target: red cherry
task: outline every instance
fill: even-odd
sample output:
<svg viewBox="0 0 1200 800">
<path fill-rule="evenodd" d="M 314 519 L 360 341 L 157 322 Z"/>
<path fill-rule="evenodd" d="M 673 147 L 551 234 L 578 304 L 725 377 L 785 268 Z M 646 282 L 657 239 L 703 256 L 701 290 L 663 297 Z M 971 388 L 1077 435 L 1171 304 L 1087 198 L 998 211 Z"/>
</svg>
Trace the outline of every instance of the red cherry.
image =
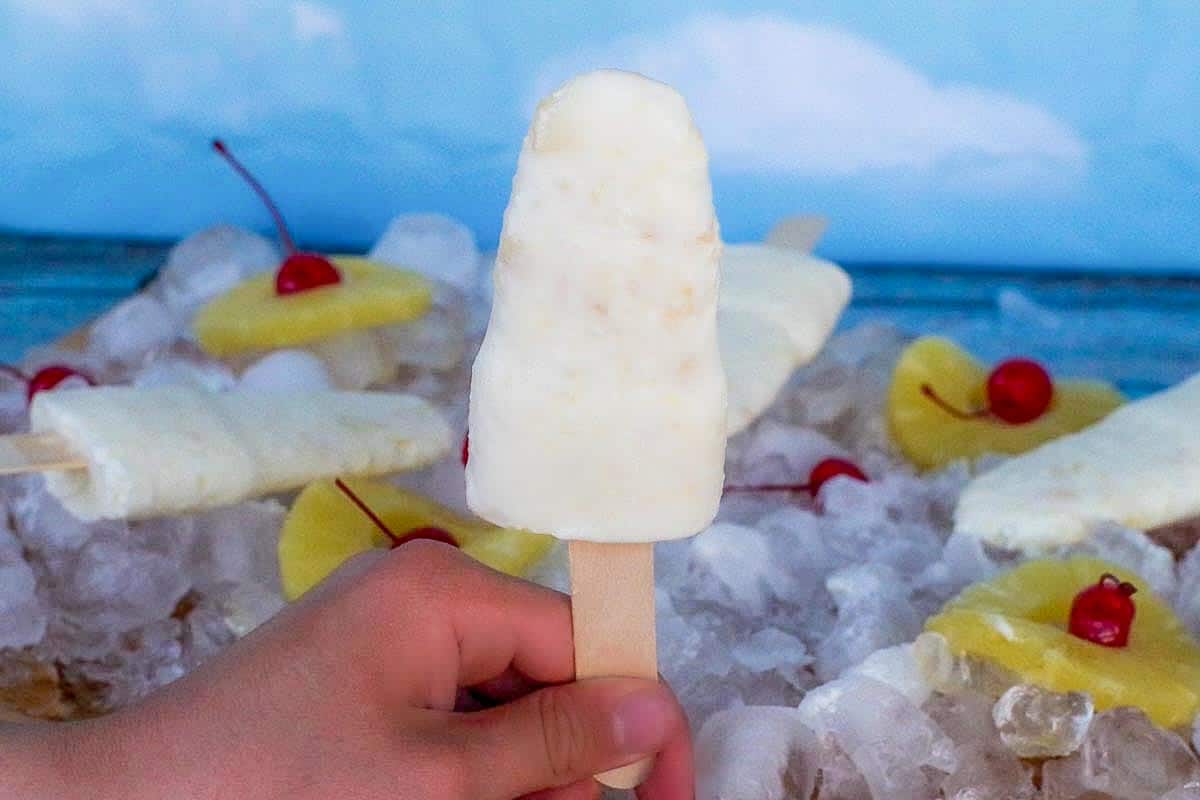
<svg viewBox="0 0 1200 800">
<path fill-rule="evenodd" d="M 335 482 L 335 486 L 358 508 L 369 518 L 372 522 L 390 541 L 389 549 L 395 549 L 411 541 L 418 539 L 428 539 L 442 542 L 458 548 L 458 543 L 450 533 L 441 528 L 430 526 L 414 529 L 401 536 L 396 535 L 383 521 L 340 477 Z"/>
<path fill-rule="evenodd" d="M 58 387 L 61 383 L 70 378 L 77 378 L 81 379 L 90 386 L 94 386 L 95 382 L 90 376 L 64 365 L 51 365 L 41 369 L 29 379 L 27 389 L 27 400 L 31 402 L 36 394 L 43 391 L 49 391 Z"/>
<path fill-rule="evenodd" d="M 844 459 L 834 458 L 828 458 L 816 464 L 809 475 L 809 491 L 815 496 L 819 493 L 824 484 L 833 478 L 841 476 L 862 482 L 870 482 L 863 471 L 854 463 Z"/>
<path fill-rule="evenodd" d="M 278 271 L 275 284 L 277 295 L 284 296 L 324 286 L 341 283 L 342 276 L 332 262 L 318 254 L 298 251 L 280 211 L 265 189 L 257 180 L 232 154 L 221 139 L 213 139 L 212 146 L 250 186 L 266 206 L 274 221 L 281 241 L 288 255 Z"/>
<path fill-rule="evenodd" d="M 469 431 L 464 437 L 461 449 L 460 459 L 465 468 L 469 460 Z"/>
<path fill-rule="evenodd" d="M 921 384 L 921 393 L 954 418 L 968 420 L 972 419 L 993 418 L 1014 425 L 1031 422 L 1043 416 L 1051 405 L 1054 393 L 1053 382 L 1048 372 L 1037 362 L 1022 358 L 1015 358 L 1000 362 L 989 375 L 986 383 L 987 409 L 966 412 L 954 407 L 941 398 L 929 383 Z"/>
<path fill-rule="evenodd" d="M 1069 632 L 1078 637 L 1105 647 L 1126 647 L 1136 610 L 1132 597 L 1138 590 L 1130 583 L 1121 581 L 1112 574 L 1103 574 L 1097 583 L 1082 590 L 1075 597 L 1070 611 Z"/>
<path fill-rule="evenodd" d="M 1022 358 L 1014 358 L 1000 363 L 990 374 L 987 381 L 987 395 L 991 413 L 1002 420 L 1011 424 L 1023 424 L 1041 417 L 1050 407 L 1054 392 L 1053 383 L 1048 372 L 1037 362 Z"/>
<path fill-rule="evenodd" d="M 276 294 L 282 296 L 304 291 L 323 286 L 341 283 L 341 275 L 333 264 L 327 259 L 317 254 L 297 251 L 288 257 L 277 272 L 275 282 Z"/>
<path fill-rule="evenodd" d="M 724 492 L 808 492 L 815 498 L 823 487 L 830 479 L 841 476 L 862 482 L 869 482 L 867 475 L 853 462 L 838 458 L 827 458 L 816 464 L 811 471 L 807 482 L 798 484 L 770 484 L 735 486 L 727 486 Z"/>
</svg>

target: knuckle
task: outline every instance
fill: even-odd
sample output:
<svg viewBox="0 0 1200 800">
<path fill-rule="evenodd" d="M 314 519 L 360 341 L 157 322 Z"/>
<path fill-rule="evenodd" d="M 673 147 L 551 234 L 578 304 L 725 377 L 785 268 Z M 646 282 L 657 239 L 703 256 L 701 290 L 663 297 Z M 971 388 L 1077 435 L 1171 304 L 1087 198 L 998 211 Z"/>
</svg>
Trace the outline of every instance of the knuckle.
<svg viewBox="0 0 1200 800">
<path fill-rule="evenodd" d="M 559 782 L 565 783 L 578 777 L 581 770 L 585 769 L 590 748 L 588 728 L 571 697 L 566 691 L 548 689 L 537 694 L 537 707 L 542 735 L 545 761 L 550 774 Z"/>
</svg>

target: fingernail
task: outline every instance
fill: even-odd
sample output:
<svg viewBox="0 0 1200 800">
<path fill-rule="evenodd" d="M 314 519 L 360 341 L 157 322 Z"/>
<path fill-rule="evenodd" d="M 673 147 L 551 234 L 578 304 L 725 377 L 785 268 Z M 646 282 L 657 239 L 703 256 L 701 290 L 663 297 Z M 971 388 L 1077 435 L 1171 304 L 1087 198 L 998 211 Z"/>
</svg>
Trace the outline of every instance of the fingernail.
<svg viewBox="0 0 1200 800">
<path fill-rule="evenodd" d="M 653 753 L 662 746 L 675 715 L 675 706 L 668 692 L 663 688 L 639 690 L 620 701 L 613 714 L 615 741 L 622 751 L 631 755 L 643 755 Z"/>
</svg>

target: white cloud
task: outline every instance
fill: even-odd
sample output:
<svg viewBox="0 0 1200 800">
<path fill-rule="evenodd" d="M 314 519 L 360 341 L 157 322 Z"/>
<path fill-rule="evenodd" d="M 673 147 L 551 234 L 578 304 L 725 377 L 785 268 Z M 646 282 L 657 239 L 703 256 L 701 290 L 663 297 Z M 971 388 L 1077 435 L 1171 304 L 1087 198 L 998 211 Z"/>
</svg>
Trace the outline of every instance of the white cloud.
<svg viewBox="0 0 1200 800">
<path fill-rule="evenodd" d="M 17 0 L 17 21 L 27 33 L 14 39 L 10 62 L 15 97 L 21 105 L 42 115 L 77 115 L 82 94 L 89 106 L 106 110 L 106 118 L 121 126 L 182 125 L 227 136 L 269 133 L 273 120 L 312 112 L 343 120 L 349 130 L 368 116 L 368 105 L 353 83 L 357 61 L 342 14 L 312 0 L 171 0 Z M 319 58 L 306 45 L 320 44 Z M 48 24 L 56 27 L 52 36 L 43 34 Z"/>
<path fill-rule="evenodd" d="M 715 169 L 730 172 L 788 172 L 814 176 L 843 176 L 871 170 L 950 171 L 966 182 L 972 174 L 994 188 L 1082 176 L 1088 157 L 1087 145 L 1069 126 L 1038 106 L 1000 92 L 968 85 L 939 85 L 870 41 L 840 29 L 767 16 L 741 17 L 703 14 L 660 36 L 626 37 L 604 47 L 578 52 L 547 64 L 537 78 L 535 100 L 578 71 L 600 67 L 617 67 L 637 71 L 675 85 L 687 98 L 713 156 Z"/>
<path fill-rule="evenodd" d="M 297 40 L 303 43 L 307 43 L 322 39 L 342 39 L 345 35 L 345 21 L 338 12 L 316 3 L 301 0 L 292 4 L 292 17 L 293 33 Z"/>
<path fill-rule="evenodd" d="M 42 17 L 63 27 L 82 31 L 87 26 L 102 23 L 117 22 L 126 26 L 141 26 L 146 20 L 143 8 L 137 3 L 130 0 L 14 0 L 14 5 L 25 12 Z"/>
</svg>

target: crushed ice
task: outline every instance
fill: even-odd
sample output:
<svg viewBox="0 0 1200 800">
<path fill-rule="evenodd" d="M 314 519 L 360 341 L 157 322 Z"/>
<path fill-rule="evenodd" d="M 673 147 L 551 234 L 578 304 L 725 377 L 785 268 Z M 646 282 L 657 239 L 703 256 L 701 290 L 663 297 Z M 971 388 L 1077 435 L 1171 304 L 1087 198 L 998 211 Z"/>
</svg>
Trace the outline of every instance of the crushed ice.
<svg viewBox="0 0 1200 800">
<path fill-rule="evenodd" d="M 882 411 L 891 369 L 908 338 L 892 327 L 869 323 L 841 333 L 814 363 L 799 371 L 764 418 L 730 441 L 727 470 L 731 484 L 801 482 L 817 461 L 832 456 L 854 459 L 872 481 L 834 480 L 814 499 L 802 493 L 728 495 L 715 525 L 695 538 L 657 546 L 660 664 L 688 709 L 697 733 L 698 797 L 708 800 L 1092 798 L 1200 799 L 1200 773 L 1194 747 L 1200 733 L 1162 731 L 1134 710 L 1095 713 L 1089 698 L 1022 686 L 1009 674 L 950 654 L 941 636 L 920 633 L 925 619 L 965 586 L 1010 565 L 1012 558 L 950 533 L 953 503 L 970 474 L 964 465 L 919 476 L 891 450 Z M 47 496 L 38 477 L 0 479 L 0 699 L 46 718 L 95 714 L 117 708 L 186 673 L 282 608 L 275 548 L 286 505 L 272 498 L 183 518 L 81 524 Z M 213 390 L 375 386 L 415 392 L 442 406 L 454 425 L 463 427 L 470 355 L 486 320 L 486 269 L 469 230 L 446 217 L 398 217 L 372 252 L 384 260 L 414 267 L 440 279 L 433 312 L 423 321 L 221 364 L 202 356 L 187 331 L 188 317 L 209 298 L 278 261 L 278 249 L 258 235 L 224 225 L 204 230 L 179 243 L 146 295 L 118 305 L 95 328 L 83 355 L 40 350 L 23 367 L 64 361 L 106 381 L 151 385 L 185 383 Z M 1177 565 L 1173 553 L 1141 532 L 1111 526 L 1061 554 L 1095 554 L 1138 572 L 1200 633 L 1200 549 L 1191 549 Z M 463 477 L 456 452 L 429 470 L 397 479 L 454 507 L 463 508 Z M 0 374 L 0 431 L 19 431 L 27 424 L 22 384 Z M 997 299 L 1005 314 L 1045 331 L 1057 325 L 1052 313 L 1010 292 Z M 534 578 L 558 589 L 566 589 L 564 548 L 558 546 Z"/>
</svg>

